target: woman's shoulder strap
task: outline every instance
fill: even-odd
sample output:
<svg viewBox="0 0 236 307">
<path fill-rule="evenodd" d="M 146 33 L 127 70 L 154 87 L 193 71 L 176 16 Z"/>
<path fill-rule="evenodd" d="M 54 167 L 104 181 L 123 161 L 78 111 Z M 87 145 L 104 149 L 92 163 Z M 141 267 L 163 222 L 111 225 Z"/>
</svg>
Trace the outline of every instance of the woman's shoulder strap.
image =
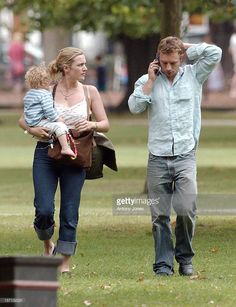
<svg viewBox="0 0 236 307">
<path fill-rule="evenodd" d="M 87 85 L 83 85 L 83 88 L 86 101 L 87 105 L 87 114 L 89 119 L 90 115 L 90 111 L 89 113 L 91 106 L 91 98 L 89 90 L 89 86 Z"/>
<path fill-rule="evenodd" d="M 90 107 L 91 103 L 91 98 L 90 94 L 89 87 L 88 85 L 83 85 L 83 86 L 85 97 L 86 100 Z"/>
<path fill-rule="evenodd" d="M 52 92 L 53 100 L 55 97 L 56 90 L 58 83 L 55 83 L 52 88 Z"/>
</svg>

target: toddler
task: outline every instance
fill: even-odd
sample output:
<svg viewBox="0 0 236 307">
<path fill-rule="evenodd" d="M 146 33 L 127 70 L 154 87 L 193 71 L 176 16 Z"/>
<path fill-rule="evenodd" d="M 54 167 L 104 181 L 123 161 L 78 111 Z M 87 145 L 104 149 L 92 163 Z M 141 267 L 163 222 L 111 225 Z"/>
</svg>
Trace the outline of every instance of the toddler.
<svg viewBox="0 0 236 307">
<path fill-rule="evenodd" d="M 70 156 L 75 159 L 76 155 L 69 146 L 67 140 L 67 136 L 68 130 L 67 126 L 63 123 L 63 119 L 59 116 L 55 109 L 52 95 L 49 90 L 50 80 L 49 74 L 45 65 L 41 64 L 41 65 L 32 67 L 26 72 L 25 79 L 26 85 L 29 89 L 26 94 L 24 98 L 24 115 L 26 124 L 30 127 L 38 126 L 43 127 L 50 129 L 49 133 L 50 135 L 55 134 L 59 141 L 61 146 L 61 154 Z"/>
</svg>

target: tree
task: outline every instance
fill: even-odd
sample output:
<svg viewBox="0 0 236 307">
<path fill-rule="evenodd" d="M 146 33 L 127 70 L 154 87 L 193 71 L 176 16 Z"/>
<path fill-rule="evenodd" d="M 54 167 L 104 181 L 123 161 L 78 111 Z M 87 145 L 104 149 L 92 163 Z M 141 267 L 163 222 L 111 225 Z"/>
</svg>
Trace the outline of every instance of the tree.
<svg viewBox="0 0 236 307">
<path fill-rule="evenodd" d="M 169 0 L 168 2 L 164 0 L 160 0 L 160 26 L 161 38 L 163 38 L 171 35 L 174 36 L 180 36 L 180 29 L 182 17 L 183 5 L 183 0 Z"/>
<path fill-rule="evenodd" d="M 153 59 L 159 39 L 159 33 L 161 33 L 161 37 L 168 35 L 179 35 L 179 32 L 182 10 L 190 12 L 208 13 L 212 20 L 228 20 L 236 17 L 235 3 L 230 0 L 193 0 L 189 1 L 181 0 L 111 0 L 52 0 L 48 1 L 44 0 L 4 0 L 0 5 L 7 6 L 18 12 L 25 10 L 29 11 L 30 23 L 29 28 L 36 28 L 42 31 L 47 28 L 63 28 L 69 30 L 105 31 L 112 39 L 119 39 L 124 43 L 127 60 L 129 81 L 127 92 L 125 97 L 119 108 L 121 110 L 127 110 L 127 98 L 133 90 L 134 81 L 141 75 L 147 71 L 148 63 Z"/>
</svg>

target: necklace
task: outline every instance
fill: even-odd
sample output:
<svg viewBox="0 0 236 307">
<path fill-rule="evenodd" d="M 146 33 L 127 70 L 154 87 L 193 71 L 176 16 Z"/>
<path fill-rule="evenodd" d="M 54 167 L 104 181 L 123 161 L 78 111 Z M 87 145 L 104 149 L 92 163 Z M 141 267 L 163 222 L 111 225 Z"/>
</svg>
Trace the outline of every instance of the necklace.
<svg viewBox="0 0 236 307">
<path fill-rule="evenodd" d="M 76 87 L 74 91 L 71 93 L 67 94 L 63 93 L 64 92 L 60 89 L 61 94 L 63 95 L 65 100 L 69 99 L 67 98 L 73 95 L 77 92 L 77 88 L 79 87 Z"/>
</svg>

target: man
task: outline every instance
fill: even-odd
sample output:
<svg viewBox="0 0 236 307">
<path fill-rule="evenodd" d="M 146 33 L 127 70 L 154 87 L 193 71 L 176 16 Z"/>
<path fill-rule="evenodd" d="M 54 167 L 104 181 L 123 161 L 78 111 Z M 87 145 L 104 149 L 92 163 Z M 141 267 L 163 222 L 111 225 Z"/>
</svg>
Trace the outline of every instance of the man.
<svg viewBox="0 0 236 307">
<path fill-rule="evenodd" d="M 222 51 L 219 47 L 205 43 L 197 44 L 184 43 L 176 37 L 169 36 L 161 40 L 157 50 L 157 59 L 150 63 L 147 74 L 142 76 L 135 84 L 135 89 L 128 102 L 131 113 L 140 113 L 148 108 L 149 128 L 148 146 L 149 155 L 147 174 L 148 198 L 158 200 L 152 202 L 151 210 L 155 248 L 155 262 L 152 267 L 156 274 L 169 276 L 174 273 L 173 264 L 174 256 L 179 265 L 179 275 L 193 275 L 192 257 L 195 255 L 192 246 L 192 240 L 194 232 L 196 211 L 196 196 L 197 192 L 195 151 L 200 134 L 202 85 L 221 58 Z M 173 245 L 170 221 L 171 204 L 177 214 L 175 232 L 176 239 L 175 248 Z M 180 67 L 185 55 L 195 63 Z"/>
<path fill-rule="evenodd" d="M 102 55 L 97 55 L 95 59 L 96 61 L 96 71 L 97 83 L 97 87 L 100 93 L 101 92 L 105 92 L 106 90 L 107 77 L 107 73 L 105 65 L 103 62 L 103 58 Z"/>
</svg>

